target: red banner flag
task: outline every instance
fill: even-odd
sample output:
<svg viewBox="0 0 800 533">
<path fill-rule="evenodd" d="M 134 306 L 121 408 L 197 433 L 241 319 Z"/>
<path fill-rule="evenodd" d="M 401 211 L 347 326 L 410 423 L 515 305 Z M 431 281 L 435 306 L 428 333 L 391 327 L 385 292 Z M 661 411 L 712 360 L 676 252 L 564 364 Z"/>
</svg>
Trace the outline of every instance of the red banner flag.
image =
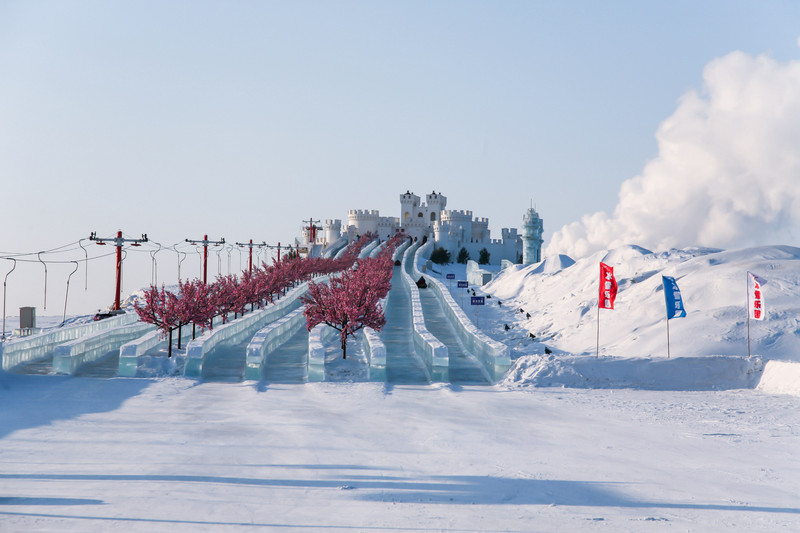
<svg viewBox="0 0 800 533">
<path fill-rule="evenodd" d="M 767 282 L 761 278 L 750 272 L 748 272 L 748 276 L 749 312 L 750 318 L 756 320 L 764 320 L 765 310 L 762 288 L 762 285 Z"/>
<path fill-rule="evenodd" d="M 614 303 L 617 292 L 617 284 L 613 274 L 613 268 L 601 262 L 600 265 L 600 275 L 599 298 L 599 308 L 608 309 L 614 309 Z"/>
</svg>

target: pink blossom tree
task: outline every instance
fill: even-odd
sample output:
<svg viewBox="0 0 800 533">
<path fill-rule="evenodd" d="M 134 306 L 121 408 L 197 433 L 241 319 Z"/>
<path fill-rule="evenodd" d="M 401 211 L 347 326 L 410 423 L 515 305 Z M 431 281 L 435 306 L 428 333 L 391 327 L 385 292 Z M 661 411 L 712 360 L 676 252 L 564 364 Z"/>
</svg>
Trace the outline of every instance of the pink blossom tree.
<svg viewBox="0 0 800 533">
<path fill-rule="evenodd" d="M 386 321 L 379 303 L 378 292 L 372 289 L 367 278 L 354 271 L 346 271 L 340 277 L 332 278 L 327 284 L 310 282 L 308 293 L 301 299 L 305 305 L 304 314 L 307 321 L 307 329 L 310 330 L 318 324 L 323 323 L 339 331 L 343 358 L 346 358 L 347 338 L 366 326 L 381 330 Z"/>
<path fill-rule="evenodd" d="M 145 302 L 143 306 L 139 305 L 138 301 L 134 303 L 134 307 L 142 322 L 153 324 L 161 331 L 163 336 L 168 336 L 168 357 L 171 357 L 172 345 L 172 332 L 174 328 L 180 326 L 180 305 L 178 297 L 170 291 L 167 292 L 163 284 L 161 290 L 154 286 L 145 291 L 144 298 Z"/>
<path fill-rule="evenodd" d="M 238 281 L 235 275 L 220 276 L 218 276 L 211 289 L 211 297 L 217 313 L 223 317 L 223 324 L 227 319 L 227 315 L 237 307 L 236 297 L 238 288 Z"/>
<path fill-rule="evenodd" d="M 211 327 L 212 320 L 216 313 L 216 309 L 212 300 L 211 293 L 211 287 L 196 278 L 190 281 L 180 282 L 181 289 L 179 298 L 180 306 L 179 311 L 182 324 L 193 323 L 193 338 L 194 338 L 196 325 L 203 327 Z"/>
</svg>

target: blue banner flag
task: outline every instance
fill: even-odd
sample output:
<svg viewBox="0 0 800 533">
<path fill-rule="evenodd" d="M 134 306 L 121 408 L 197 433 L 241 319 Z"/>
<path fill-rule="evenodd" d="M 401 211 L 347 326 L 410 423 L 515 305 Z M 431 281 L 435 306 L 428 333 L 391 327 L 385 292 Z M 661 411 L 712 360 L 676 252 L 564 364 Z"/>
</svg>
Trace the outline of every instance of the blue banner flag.
<svg viewBox="0 0 800 533">
<path fill-rule="evenodd" d="M 663 284 L 665 296 L 667 316 L 668 319 L 679 317 L 685 317 L 686 315 L 680 291 L 674 278 L 672 277 L 662 275 Z"/>
</svg>

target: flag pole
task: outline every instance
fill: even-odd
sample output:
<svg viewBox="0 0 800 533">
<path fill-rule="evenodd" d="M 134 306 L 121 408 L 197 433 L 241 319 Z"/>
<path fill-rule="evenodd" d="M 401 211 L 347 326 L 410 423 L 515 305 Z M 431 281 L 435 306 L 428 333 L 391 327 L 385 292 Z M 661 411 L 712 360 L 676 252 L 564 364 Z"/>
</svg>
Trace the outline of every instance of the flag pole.
<svg viewBox="0 0 800 533">
<path fill-rule="evenodd" d="M 670 343 L 669 324 L 669 317 L 667 313 L 666 322 L 667 339 L 668 351 L 668 358 L 670 358 Z"/>
<path fill-rule="evenodd" d="M 600 358 L 599 357 L 599 338 L 600 318 L 600 314 L 599 312 L 600 308 L 600 303 L 598 299 L 597 318 L 597 336 L 596 353 L 596 357 Z"/>
<path fill-rule="evenodd" d="M 750 334 L 750 307 L 749 298 L 749 275 L 746 271 L 746 298 L 747 328 L 747 337 L 748 357 L 752 356 L 751 355 Z"/>
</svg>

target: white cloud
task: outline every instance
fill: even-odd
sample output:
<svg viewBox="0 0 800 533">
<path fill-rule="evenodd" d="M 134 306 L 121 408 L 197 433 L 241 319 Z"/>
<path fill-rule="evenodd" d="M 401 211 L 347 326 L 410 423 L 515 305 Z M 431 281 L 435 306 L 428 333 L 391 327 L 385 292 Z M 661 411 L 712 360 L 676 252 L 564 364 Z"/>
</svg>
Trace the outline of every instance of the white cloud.
<svg viewBox="0 0 800 533">
<path fill-rule="evenodd" d="M 612 215 L 596 212 L 558 230 L 547 246 L 546 255 L 562 253 L 579 258 L 597 250 L 632 243 L 654 249 L 699 245 L 725 248 L 778 242 L 800 229 L 800 61 L 782 63 L 765 56 L 753 56 L 740 52 L 733 52 L 708 64 L 704 70 L 703 92 L 691 91 L 682 97 L 675 112 L 660 125 L 656 134 L 659 150 L 658 156 L 646 165 L 640 175 L 622 183 L 618 203 Z"/>
</svg>

